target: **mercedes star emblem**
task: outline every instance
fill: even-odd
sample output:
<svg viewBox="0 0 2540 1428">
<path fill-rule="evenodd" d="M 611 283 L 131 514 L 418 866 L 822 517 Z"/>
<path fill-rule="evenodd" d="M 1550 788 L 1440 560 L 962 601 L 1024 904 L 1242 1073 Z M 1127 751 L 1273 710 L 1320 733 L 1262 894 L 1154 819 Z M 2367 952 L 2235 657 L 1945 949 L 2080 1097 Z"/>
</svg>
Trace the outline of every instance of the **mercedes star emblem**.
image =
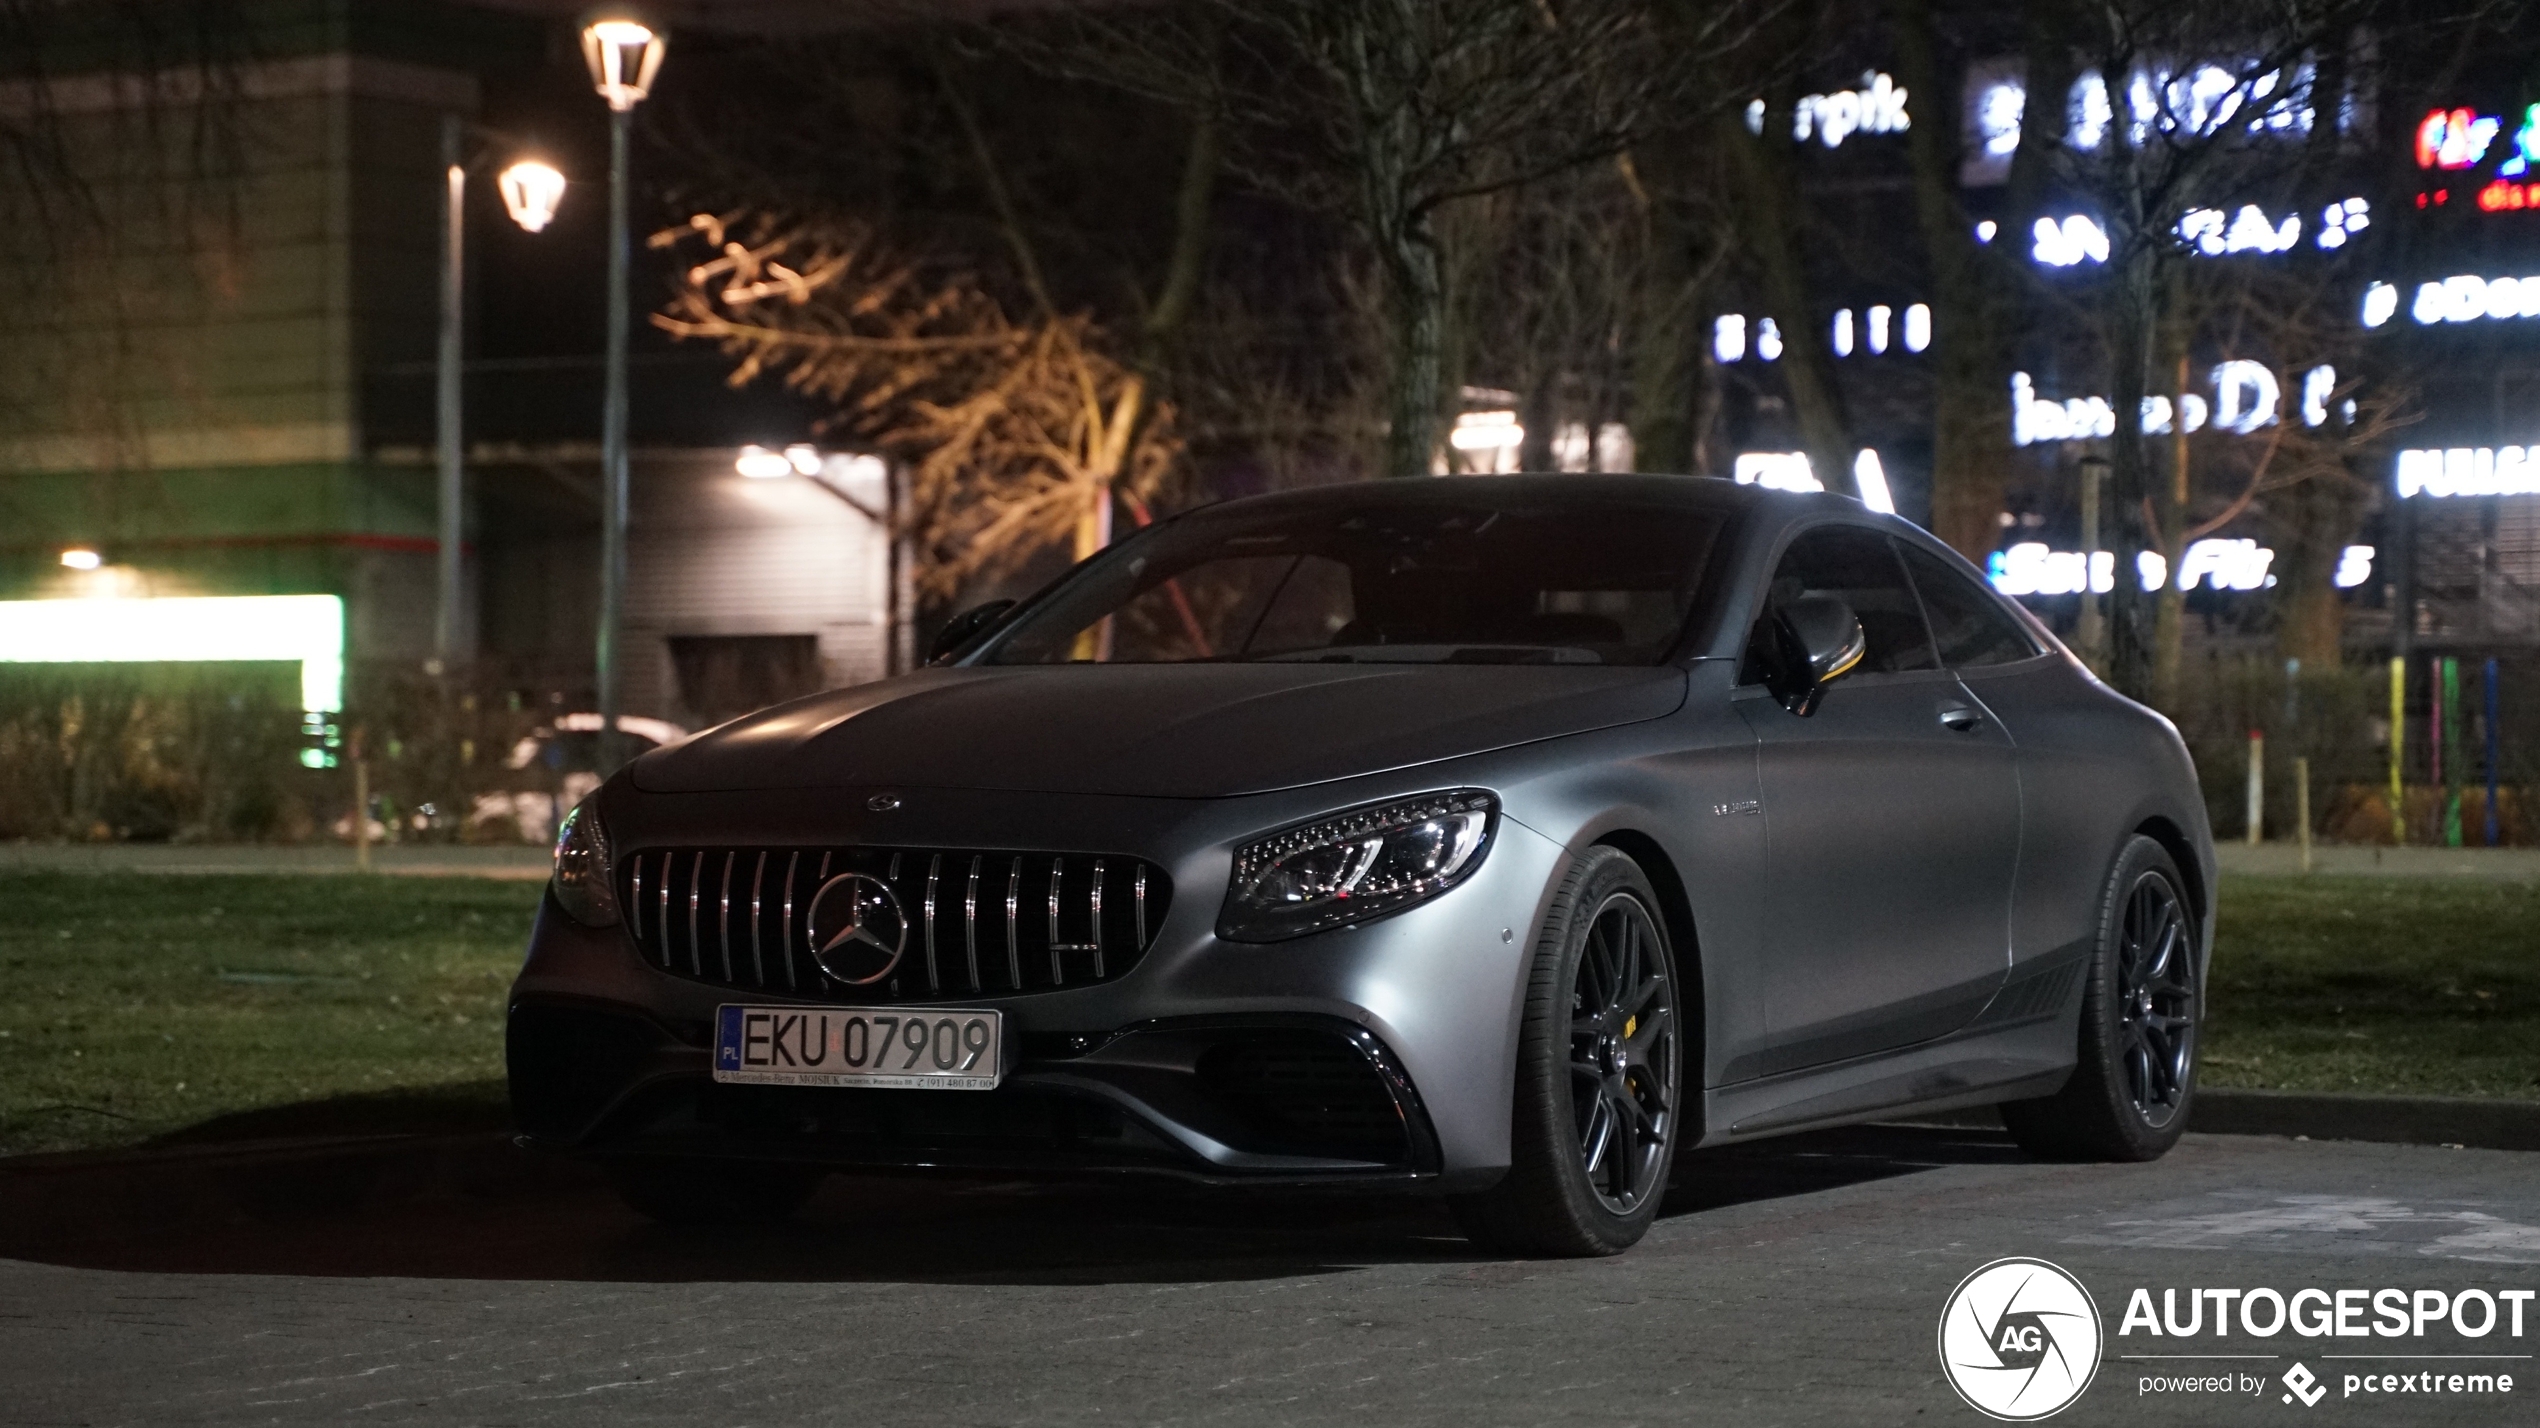
<svg viewBox="0 0 2540 1428">
<path fill-rule="evenodd" d="M 900 962 L 907 938 L 907 920 L 899 899 L 885 882 L 869 875 L 851 872 L 834 877 L 817 889 L 804 916 L 814 960 L 831 979 L 850 986 L 870 985 L 888 976 Z"/>
</svg>

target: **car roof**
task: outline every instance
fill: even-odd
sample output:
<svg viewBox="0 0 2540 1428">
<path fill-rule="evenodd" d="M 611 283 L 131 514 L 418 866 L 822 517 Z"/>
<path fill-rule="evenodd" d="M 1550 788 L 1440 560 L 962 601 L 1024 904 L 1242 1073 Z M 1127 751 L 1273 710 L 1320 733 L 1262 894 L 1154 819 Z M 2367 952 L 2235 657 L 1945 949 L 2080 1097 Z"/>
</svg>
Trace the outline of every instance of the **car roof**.
<svg viewBox="0 0 2540 1428">
<path fill-rule="evenodd" d="M 1345 508 L 1377 497 L 1387 504 L 1452 504 L 1477 501 L 1490 504 L 1525 505 L 1605 501 L 1658 503 L 1734 515 L 1763 505 L 1783 503 L 1834 503 L 1858 515 L 1864 508 L 1847 498 L 1775 492 L 1717 477 L 1632 473 L 1522 473 L 1501 475 L 1382 479 L 1333 484 L 1240 498 L 1195 508 L 1186 514 L 1246 513 L 1287 509 Z"/>
</svg>

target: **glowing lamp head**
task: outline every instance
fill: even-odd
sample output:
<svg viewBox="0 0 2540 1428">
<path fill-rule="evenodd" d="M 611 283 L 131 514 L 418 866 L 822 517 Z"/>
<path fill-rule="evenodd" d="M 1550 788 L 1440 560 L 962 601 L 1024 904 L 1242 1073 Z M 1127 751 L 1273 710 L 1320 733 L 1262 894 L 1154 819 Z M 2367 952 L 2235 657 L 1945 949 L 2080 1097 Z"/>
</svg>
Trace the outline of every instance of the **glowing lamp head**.
<svg viewBox="0 0 2540 1428">
<path fill-rule="evenodd" d="M 533 233 L 541 232 L 555 218 L 566 183 L 564 176 L 552 166 L 536 160 L 522 160 L 509 166 L 498 176 L 498 189 L 511 218 L 524 230 Z"/>
<path fill-rule="evenodd" d="M 596 90 L 614 111 L 630 111 L 648 95 L 665 52 L 665 34 L 643 21 L 620 11 L 603 11 L 590 18 L 581 33 L 584 56 Z"/>
<path fill-rule="evenodd" d="M 742 447 L 735 461 L 736 472 L 744 478 L 760 480 L 781 478 L 795 474 L 796 464 L 785 452 L 771 451 L 759 445 L 752 444 Z"/>
<path fill-rule="evenodd" d="M 62 566 L 73 570 L 92 571 L 99 569 L 103 563 L 99 551 L 83 548 L 71 548 L 61 552 L 59 561 Z"/>
</svg>

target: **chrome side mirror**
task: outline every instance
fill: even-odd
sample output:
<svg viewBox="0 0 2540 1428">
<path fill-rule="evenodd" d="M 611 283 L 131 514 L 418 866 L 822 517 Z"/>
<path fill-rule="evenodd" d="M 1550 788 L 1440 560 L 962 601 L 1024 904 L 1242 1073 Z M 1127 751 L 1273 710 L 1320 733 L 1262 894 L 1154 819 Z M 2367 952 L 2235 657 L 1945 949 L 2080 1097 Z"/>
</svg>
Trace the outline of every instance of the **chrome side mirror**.
<svg viewBox="0 0 2540 1428">
<path fill-rule="evenodd" d="M 1017 605 L 1013 599 L 988 601 L 955 615 L 935 636 L 929 647 L 927 664 L 939 663 L 959 653 L 1000 622 Z"/>
<path fill-rule="evenodd" d="M 1773 692 L 1786 710 L 1799 717 L 1812 716 L 1828 684 L 1855 668 L 1866 654 L 1866 636 L 1858 617 L 1845 601 L 1832 595 L 1814 594 L 1795 599 L 1781 609 L 1776 620 L 1777 641 L 1781 646 L 1782 677 Z"/>
</svg>

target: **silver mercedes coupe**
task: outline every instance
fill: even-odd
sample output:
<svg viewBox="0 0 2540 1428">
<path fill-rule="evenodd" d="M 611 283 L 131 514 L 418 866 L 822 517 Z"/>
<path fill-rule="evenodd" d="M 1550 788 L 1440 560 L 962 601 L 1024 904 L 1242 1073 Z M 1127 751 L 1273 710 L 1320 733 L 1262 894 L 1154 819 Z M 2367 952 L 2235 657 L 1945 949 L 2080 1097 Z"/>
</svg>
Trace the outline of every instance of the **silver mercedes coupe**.
<svg viewBox="0 0 2540 1428">
<path fill-rule="evenodd" d="M 1163 520 L 1078 566 L 1035 597 L 956 618 L 922 671 L 779 705 L 634 760 L 572 814 L 509 1007 L 508 1066 L 517 1125 L 534 1142 L 598 1160 L 633 1207 L 664 1220 L 762 1219 L 791 1213 L 830 1169 L 879 1166 L 1408 1186 L 1444 1196 L 1473 1240 L 1497 1252 L 1604 1255 L 1634 1244 L 1658 1210 L 1684 1148 L 1993 1103 L 2023 1147 L 2059 1159 L 2148 1160 L 2180 1136 L 2192 1098 L 2215 862 L 2194 770 L 2172 725 L 2103 685 L 2039 624 L 1923 531 L 1849 501 L 1676 476 L 1528 476 L 1383 481 L 1232 501 Z"/>
</svg>

